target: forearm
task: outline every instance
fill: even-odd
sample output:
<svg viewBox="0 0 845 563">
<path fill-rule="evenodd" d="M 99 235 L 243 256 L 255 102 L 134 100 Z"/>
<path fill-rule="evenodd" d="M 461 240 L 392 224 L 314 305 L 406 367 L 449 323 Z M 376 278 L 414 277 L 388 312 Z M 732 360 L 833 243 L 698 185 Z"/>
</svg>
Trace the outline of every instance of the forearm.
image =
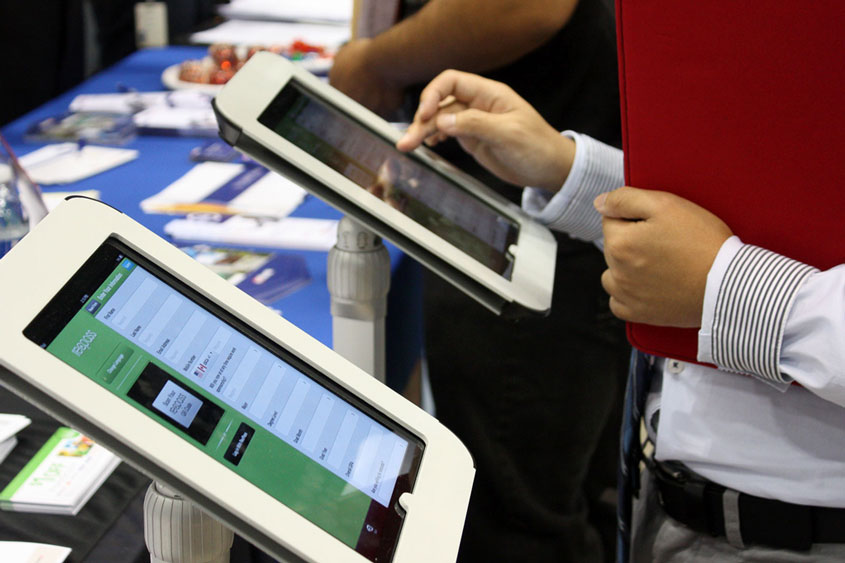
<svg viewBox="0 0 845 563">
<path fill-rule="evenodd" d="M 516 60 L 546 42 L 567 23 L 578 0 L 487 0 L 480 2 L 469 0 L 431 0 L 415 15 L 399 23 L 371 40 L 367 48 L 367 63 L 386 80 L 400 87 L 429 80 L 446 68 L 455 68 L 478 73 L 502 66 Z"/>
</svg>

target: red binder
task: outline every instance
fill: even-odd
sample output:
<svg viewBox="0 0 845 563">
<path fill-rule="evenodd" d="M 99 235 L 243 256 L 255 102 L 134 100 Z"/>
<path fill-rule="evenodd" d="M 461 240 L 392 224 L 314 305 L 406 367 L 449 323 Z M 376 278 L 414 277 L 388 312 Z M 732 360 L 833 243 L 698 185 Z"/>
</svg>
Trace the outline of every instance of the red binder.
<svg viewBox="0 0 845 563">
<path fill-rule="evenodd" d="M 617 23 L 626 184 L 636 187 L 671 191 L 705 207 L 723 219 L 744 242 L 758 245 L 823 269 L 845 262 L 845 15 L 843 0 L 782 1 L 750 0 L 617 0 Z M 633 346 L 649 353 L 691 361 L 697 358 L 697 330 L 628 324 L 628 337 Z"/>
</svg>

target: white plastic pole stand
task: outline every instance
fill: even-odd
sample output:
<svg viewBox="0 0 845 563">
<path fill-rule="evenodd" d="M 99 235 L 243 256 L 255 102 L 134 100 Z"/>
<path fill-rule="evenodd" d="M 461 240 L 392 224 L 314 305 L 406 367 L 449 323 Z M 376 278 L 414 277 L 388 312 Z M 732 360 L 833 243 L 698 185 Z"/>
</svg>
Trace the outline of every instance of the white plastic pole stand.
<svg viewBox="0 0 845 563">
<path fill-rule="evenodd" d="M 385 320 L 390 279 L 390 258 L 381 238 L 348 217 L 344 217 L 339 223 L 337 244 L 329 251 L 327 271 L 327 283 L 331 298 L 331 311 L 333 318 L 333 349 L 384 384 L 386 373 L 385 350 Z"/>
<path fill-rule="evenodd" d="M 144 518 L 145 542 L 150 553 L 150 563 L 228 563 L 230 559 L 230 551 L 233 541 L 233 532 L 213 517 L 200 510 L 196 505 L 160 483 L 152 482 L 147 491 L 144 502 Z"/>
</svg>

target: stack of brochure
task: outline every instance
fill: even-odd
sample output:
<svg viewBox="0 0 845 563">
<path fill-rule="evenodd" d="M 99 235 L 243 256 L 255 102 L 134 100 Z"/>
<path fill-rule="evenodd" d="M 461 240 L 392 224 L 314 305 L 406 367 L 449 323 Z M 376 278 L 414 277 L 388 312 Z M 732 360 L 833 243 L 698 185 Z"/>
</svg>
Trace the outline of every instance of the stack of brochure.
<svg viewBox="0 0 845 563">
<path fill-rule="evenodd" d="M 0 464 L 5 459 L 18 443 L 16 434 L 31 423 L 30 419 L 25 416 L 16 414 L 0 414 Z"/>
<path fill-rule="evenodd" d="M 293 182 L 258 165 L 208 161 L 195 165 L 190 171 L 160 192 L 143 200 L 141 204 L 142 210 L 148 213 L 183 214 L 194 213 L 206 213 L 227 215 L 242 214 L 259 217 L 281 218 L 286 217 L 301 204 L 306 195 L 305 191 Z"/>
<path fill-rule="evenodd" d="M 0 494 L 0 508 L 13 511 L 76 515 L 119 463 L 119 458 L 81 434 L 69 428 L 60 427 Z"/>
<path fill-rule="evenodd" d="M 303 256 L 250 251 L 241 249 L 214 247 L 203 244 L 181 247 L 183 251 L 225 279 L 262 303 L 269 306 L 310 283 L 312 279 L 305 260 Z"/>
<path fill-rule="evenodd" d="M 167 223 L 164 228 L 165 233 L 177 241 L 199 241 L 220 244 L 234 244 L 251 246 L 319 251 L 328 252 L 337 242 L 338 220 L 329 219 L 319 219 L 300 217 L 288 217 L 280 219 L 266 219 L 239 215 L 225 216 L 211 216 L 207 215 L 176 219 Z"/>
</svg>

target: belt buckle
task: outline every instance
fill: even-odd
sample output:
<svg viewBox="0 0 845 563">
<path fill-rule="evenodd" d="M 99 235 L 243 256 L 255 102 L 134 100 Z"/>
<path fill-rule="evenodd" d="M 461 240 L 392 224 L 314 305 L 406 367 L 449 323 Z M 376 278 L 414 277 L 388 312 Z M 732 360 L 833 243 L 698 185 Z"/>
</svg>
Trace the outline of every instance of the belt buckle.
<svg viewBox="0 0 845 563">
<path fill-rule="evenodd" d="M 656 472 L 660 474 L 659 477 L 669 482 L 674 482 L 676 487 L 680 486 L 683 493 L 684 503 L 675 503 L 670 507 L 661 499 L 661 504 L 670 516 L 683 523 L 687 526 L 698 531 L 708 533 L 715 536 L 712 523 L 709 518 L 705 500 L 705 494 L 708 483 L 691 475 L 671 462 L 654 463 Z"/>
</svg>

